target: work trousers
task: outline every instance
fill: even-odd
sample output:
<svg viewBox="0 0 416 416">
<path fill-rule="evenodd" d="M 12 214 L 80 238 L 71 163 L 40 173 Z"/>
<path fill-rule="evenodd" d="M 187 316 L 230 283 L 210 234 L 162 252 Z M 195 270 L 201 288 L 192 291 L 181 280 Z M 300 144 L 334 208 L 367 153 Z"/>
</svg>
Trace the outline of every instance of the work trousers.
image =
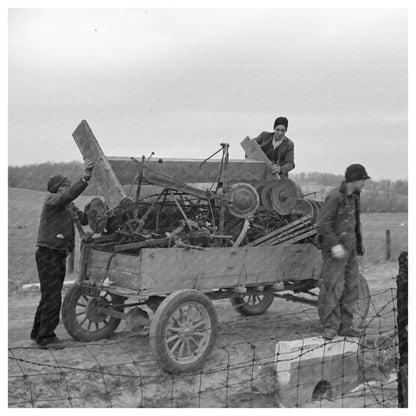
<svg viewBox="0 0 416 416">
<path fill-rule="evenodd" d="M 322 272 L 323 286 L 319 294 L 318 302 L 318 306 L 320 310 L 321 322 L 325 330 L 333 330 L 338 331 L 341 326 L 347 328 L 351 327 L 353 322 L 353 317 L 359 296 L 359 274 L 356 247 L 355 249 L 355 245 L 347 250 L 346 258 L 338 259 L 333 258 L 329 250 L 322 250 L 323 262 Z"/>
<path fill-rule="evenodd" d="M 50 339 L 55 337 L 55 330 L 59 322 L 59 317 L 61 306 L 61 293 L 66 271 L 66 253 L 42 247 L 39 247 L 36 253 L 36 261 L 40 284 L 41 298 L 35 316 L 31 335 L 38 343 L 45 339 Z"/>
</svg>

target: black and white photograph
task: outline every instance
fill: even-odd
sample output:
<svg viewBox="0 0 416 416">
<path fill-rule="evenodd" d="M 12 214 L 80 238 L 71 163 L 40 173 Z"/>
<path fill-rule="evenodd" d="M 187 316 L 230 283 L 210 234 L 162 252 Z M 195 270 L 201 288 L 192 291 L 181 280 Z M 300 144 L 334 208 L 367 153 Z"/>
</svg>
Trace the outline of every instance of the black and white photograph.
<svg viewBox="0 0 416 416">
<path fill-rule="evenodd" d="M 7 175 L 8 331 L 7 408 L 408 408 L 408 239 L 409 183 L 408 119 L 410 10 L 399 3 L 384 7 L 281 7 L 252 2 L 239 7 L 223 5 L 126 4 L 103 5 L 30 6 L 11 3 L 6 9 L 7 39 L 3 65 L 7 72 Z"/>
</svg>

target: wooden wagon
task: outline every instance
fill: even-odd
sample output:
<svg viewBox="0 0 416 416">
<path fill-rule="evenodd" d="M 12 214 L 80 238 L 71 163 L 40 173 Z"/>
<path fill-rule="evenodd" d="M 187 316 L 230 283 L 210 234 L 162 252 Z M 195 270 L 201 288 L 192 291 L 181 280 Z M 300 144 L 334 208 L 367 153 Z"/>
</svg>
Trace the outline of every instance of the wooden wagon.
<svg viewBox="0 0 416 416">
<path fill-rule="evenodd" d="M 213 348 L 216 340 L 218 318 L 212 300 L 229 298 L 236 311 L 244 315 L 258 315 L 264 313 L 272 304 L 274 297 L 314 304 L 317 300 L 292 294 L 303 292 L 309 293 L 318 286 L 321 262 L 320 252 L 311 244 L 298 244 L 281 247 L 206 248 L 202 250 L 178 248 L 143 248 L 138 256 L 121 253 L 113 254 L 98 241 L 83 245 L 79 281 L 72 286 L 65 297 L 63 305 L 63 322 L 69 334 L 79 341 L 94 341 L 109 337 L 118 326 L 121 320 L 133 320 L 137 331 L 150 325 L 150 348 L 163 369 L 172 372 L 192 371 L 200 367 Z M 360 299 L 357 303 L 357 325 L 361 324 L 367 315 L 369 304 L 369 292 L 365 279 L 361 276 L 360 287 Z M 144 309 L 146 305 L 152 317 Z"/>
<path fill-rule="evenodd" d="M 241 239 L 234 240 L 234 246 L 197 246 L 190 244 L 179 246 L 148 247 L 149 241 L 134 243 L 135 251 L 120 250 L 120 242 L 103 235 L 85 239 L 81 246 L 79 280 L 68 290 L 63 303 L 62 314 L 65 328 L 73 338 L 86 342 L 109 338 L 123 319 L 130 330 L 149 331 L 151 349 L 162 368 L 170 372 L 193 371 L 201 367 L 215 345 L 218 321 L 217 314 L 212 301 L 229 298 L 236 312 L 245 315 L 259 315 L 265 313 L 276 297 L 316 305 L 317 293 L 312 291 L 320 286 L 321 253 L 310 241 L 314 226 L 310 225 L 304 228 L 305 220 L 312 217 L 306 216 L 240 247 Z M 82 122 L 73 134 L 85 158 L 94 158 L 102 180 L 100 184 L 110 209 L 126 197 L 113 171 L 86 123 Z M 150 170 L 153 182 L 203 199 L 206 194 L 166 175 L 166 173 Z M 263 162 L 237 161 L 234 167 L 249 180 L 264 180 Z M 356 310 L 356 325 L 360 326 L 367 316 L 370 298 L 366 280 L 360 277 L 360 295 Z M 202 174 L 201 163 L 188 162 L 188 171 L 181 166 L 181 174 L 187 175 L 191 172 L 194 179 Z M 241 203 L 234 211 L 235 216 L 247 206 L 244 192 L 249 188 L 243 183 Z M 193 225 L 175 198 L 179 211 L 183 214 L 187 227 L 192 230 Z M 219 199 L 219 218 L 223 220 L 224 194 Z M 289 231 L 296 229 L 299 233 L 295 243 Z M 287 203 L 287 193 L 283 188 L 282 207 Z M 145 215 L 136 221 L 139 229 L 144 222 Z M 121 160 L 115 158 L 113 165 L 116 169 Z M 168 169 L 175 165 L 173 161 L 164 165 Z M 219 235 L 209 235 L 213 238 L 221 238 L 221 222 Z M 214 208 L 208 200 L 209 212 Z M 193 178 L 183 176 L 183 181 Z M 125 171 L 117 176 L 125 177 Z"/>
</svg>

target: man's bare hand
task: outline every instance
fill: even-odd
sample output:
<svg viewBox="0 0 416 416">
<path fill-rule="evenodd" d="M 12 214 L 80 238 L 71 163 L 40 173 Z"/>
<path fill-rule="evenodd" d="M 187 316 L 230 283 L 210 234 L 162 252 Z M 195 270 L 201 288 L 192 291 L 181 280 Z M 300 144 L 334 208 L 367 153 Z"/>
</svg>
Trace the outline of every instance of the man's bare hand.
<svg viewBox="0 0 416 416">
<path fill-rule="evenodd" d="M 281 172 L 281 167 L 276 164 L 272 164 L 269 168 L 269 172 L 272 174 L 280 174 Z"/>
<path fill-rule="evenodd" d="M 93 167 L 94 169 L 94 164 L 93 160 L 89 159 L 86 159 L 84 165 L 84 175 L 90 177 L 92 173 Z"/>
<path fill-rule="evenodd" d="M 333 257 L 337 259 L 341 259 L 345 257 L 347 253 L 346 252 L 344 248 L 341 244 L 340 244 L 331 248 L 331 253 Z"/>
</svg>

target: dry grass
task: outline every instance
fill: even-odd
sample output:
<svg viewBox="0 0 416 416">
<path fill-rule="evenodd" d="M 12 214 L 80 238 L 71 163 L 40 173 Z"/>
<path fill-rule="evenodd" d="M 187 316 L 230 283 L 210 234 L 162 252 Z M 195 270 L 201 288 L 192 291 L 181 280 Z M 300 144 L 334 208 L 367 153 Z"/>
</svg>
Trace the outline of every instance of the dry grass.
<svg viewBox="0 0 416 416">
<path fill-rule="evenodd" d="M 362 214 L 361 218 L 364 243 L 366 247 L 366 254 L 364 258 L 366 262 L 375 263 L 385 261 L 386 249 L 386 229 L 390 230 L 391 240 L 391 261 L 397 261 L 400 252 L 408 249 L 408 213 L 372 213 L 370 214 Z"/>
</svg>

